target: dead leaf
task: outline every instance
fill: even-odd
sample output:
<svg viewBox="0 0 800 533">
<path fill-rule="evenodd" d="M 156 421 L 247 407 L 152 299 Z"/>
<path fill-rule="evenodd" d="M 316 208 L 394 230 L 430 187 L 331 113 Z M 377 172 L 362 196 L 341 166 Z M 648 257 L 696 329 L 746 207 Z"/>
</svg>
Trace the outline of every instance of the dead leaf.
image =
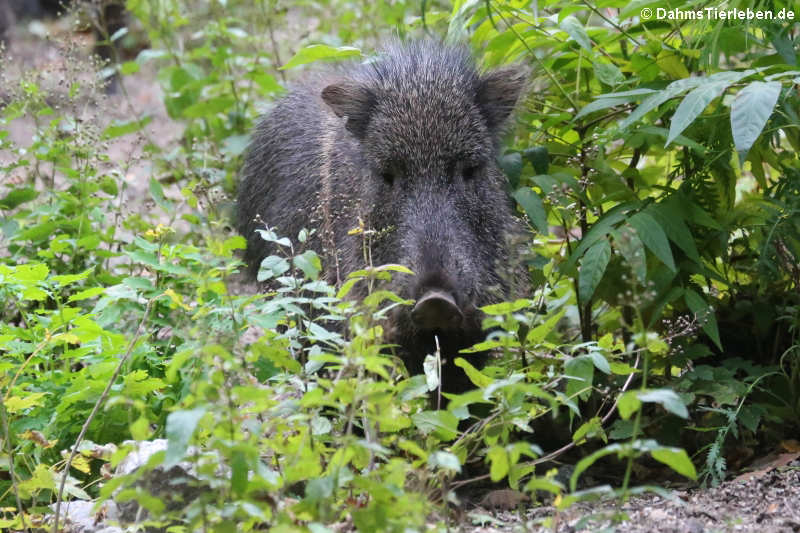
<svg viewBox="0 0 800 533">
<path fill-rule="evenodd" d="M 757 470 L 745 473 L 735 478 L 735 481 L 743 482 L 748 480 L 762 477 L 773 469 L 785 466 L 800 457 L 800 452 L 796 452 L 792 453 L 786 453 L 780 454 L 766 458 L 769 461 L 761 463 L 761 467 Z"/>
</svg>

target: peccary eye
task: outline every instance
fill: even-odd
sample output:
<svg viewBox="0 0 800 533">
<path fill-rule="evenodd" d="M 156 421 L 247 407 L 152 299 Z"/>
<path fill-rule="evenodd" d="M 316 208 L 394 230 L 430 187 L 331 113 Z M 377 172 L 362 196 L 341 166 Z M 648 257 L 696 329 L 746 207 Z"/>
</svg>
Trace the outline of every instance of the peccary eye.
<svg viewBox="0 0 800 533">
<path fill-rule="evenodd" d="M 481 165 L 477 164 L 469 164 L 464 167 L 463 172 L 463 178 L 465 181 L 469 181 L 475 178 L 479 173 L 481 169 Z"/>
<path fill-rule="evenodd" d="M 391 164 L 382 169 L 380 173 L 381 177 L 387 184 L 391 185 L 400 174 L 400 172 L 397 165 Z"/>
</svg>

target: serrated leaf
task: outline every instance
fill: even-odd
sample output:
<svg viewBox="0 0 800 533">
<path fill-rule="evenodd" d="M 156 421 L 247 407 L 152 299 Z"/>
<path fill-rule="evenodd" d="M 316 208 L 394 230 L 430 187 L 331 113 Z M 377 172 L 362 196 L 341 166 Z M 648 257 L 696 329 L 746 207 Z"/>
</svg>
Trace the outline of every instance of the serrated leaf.
<svg viewBox="0 0 800 533">
<path fill-rule="evenodd" d="M 95 297 L 106 292 L 106 287 L 92 287 L 76 293 L 69 297 L 69 302 L 77 302 L 81 300 L 87 300 Z"/>
<path fill-rule="evenodd" d="M 5 409 L 11 414 L 16 414 L 29 408 L 36 406 L 41 406 L 44 402 L 40 401 L 48 394 L 43 392 L 26 392 L 24 397 L 16 396 L 9 396 L 4 402 Z"/>
<path fill-rule="evenodd" d="M 65 287 L 77 281 L 83 280 L 87 278 L 92 272 L 94 268 L 90 268 L 79 274 L 71 274 L 57 275 L 51 276 L 50 280 L 54 282 L 60 287 Z"/>
<path fill-rule="evenodd" d="M 10 278 L 16 281 L 27 284 L 42 281 L 46 278 L 49 272 L 49 268 L 44 263 L 27 263 L 27 264 L 16 265 Z"/>
<path fill-rule="evenodd" d="M 288 260 L 282 257 L 276 256 L 268 256 L 261 261 L 257 275 L 257 281 L 262 282 L 281 275 L 288 271 L 290 267 Z"/>
<path fill-rule="evenodd" d="M 312 280 L 317 279 L 322 268 L 319 256 L 312 250 L 306 250 L 304 253 L 293 258 L 294 266 L 301 269 L 305 277 Z"/>
<path fill-rule="evenodd" d="M 664 231 L 658 223 L 652 216 L 645 212 L 639 212 L 628 219 L 628 223 L 635 229 L 639 237 L 648 249 L 669 268 L 673 272 L 677 271 L 674 261 L 669 242 Z"/>
<path fill-rule="evenodd" d="M 730 119 L 735 148 L 739 155 L 742 162 L 752 146 L 758 138 L 772 113 L 781 91 L 781 83 L 776 81 L 768 82 L 754 81 L 739 91 L 731 106 Z"/>
<path fill-rule="evenodd" d="M 608 265 L 611 255 L 611 248 L 608 240 L 600 240 L 590 247 L 586 252 L 582 260 L 579 275 L 579 296 L 582 302 L 586 302 L 590 300 L 603 276 Z"/>
<path fill-rule="evenodd" d="M 325 59 L 335 59 L 361 57 L 361 51 L 357 48 L 347 46 L 337 47 L 333 47 L 326 45 L 311 45 L 301 49 L 285 64 L 278 69 L 283 70 L 293 68 L 297 66 Z"/>
</svg>

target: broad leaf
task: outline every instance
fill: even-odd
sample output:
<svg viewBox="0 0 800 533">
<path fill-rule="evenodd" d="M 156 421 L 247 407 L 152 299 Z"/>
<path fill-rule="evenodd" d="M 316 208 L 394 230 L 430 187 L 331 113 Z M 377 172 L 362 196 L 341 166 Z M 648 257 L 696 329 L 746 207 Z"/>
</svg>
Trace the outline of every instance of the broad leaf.
<svg viewBox="0 0 800 533">
<path fill-rule="evenodd" d="M 645 245 L 648 248 L 671 270 L 675 272 L 676 268 L 668 240 L 664 231 L 655 219 L 649 214 L 645 212 L 639 212 L 628 219 L 628 223 L 636 230 L 639 237 Z"/>
<path fill-rule="evenodd" d="M 310 45 L 300 50 L 285 64 L 278 69 L 281 70 L 289 69 L 301 65 L 324 59 L 335 59 L 357 57 L 361 57 L 361 51 L 356 48 L 347 46 L 337 47 L 333 47 L 326 45 Z"/>
<path fill-rule="evenodd" d="M 781 91 L 781 83 L 776 81 L 768 82 L 754 81 L 742 89 L 737 95 L 732 104 L 730 113 L 731 125 L 735 148 L 743 161 L 750 149 L 761 133 L 773 110 Z"/>
<path fill-rule="evenodd" d="M 610 260 L 611 252 L 611 247 L 607 240 L 600 240 L 590 247 L 585 254 L 581 262 L 581 266 L 579 276 L 579 294 L 581 301 L 586 302 L 590 300 L 603 276 Z"/>
</svg>

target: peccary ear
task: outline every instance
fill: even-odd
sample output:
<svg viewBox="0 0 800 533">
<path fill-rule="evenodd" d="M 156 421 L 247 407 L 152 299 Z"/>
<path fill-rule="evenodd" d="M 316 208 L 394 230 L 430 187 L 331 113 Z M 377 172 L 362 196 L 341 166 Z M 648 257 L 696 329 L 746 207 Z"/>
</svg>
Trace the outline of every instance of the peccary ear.
<svg viewBox="0 0 800 533">
<path fill-rule="evenodd" d="M 523 90 L 526 86 L 529 74 L 528 69 L 520 65 L 511 65 L 490 71 L 481 76 L 477 94 L 477 102 L 486 120 L 490 131 L 495 132 L 500 128 L 512 112 Z"/>
<path fill-rule="evenodd" d="M 331 107 L 338 117 L 347 117 L 346 128 L 359 139 L 364 137 L 374 103 L 374 95 L 368 88 L 351 81 L 343 81 L 329 85 L 322 90 L 321 97 L 326 104 Z"/>
</svg>

